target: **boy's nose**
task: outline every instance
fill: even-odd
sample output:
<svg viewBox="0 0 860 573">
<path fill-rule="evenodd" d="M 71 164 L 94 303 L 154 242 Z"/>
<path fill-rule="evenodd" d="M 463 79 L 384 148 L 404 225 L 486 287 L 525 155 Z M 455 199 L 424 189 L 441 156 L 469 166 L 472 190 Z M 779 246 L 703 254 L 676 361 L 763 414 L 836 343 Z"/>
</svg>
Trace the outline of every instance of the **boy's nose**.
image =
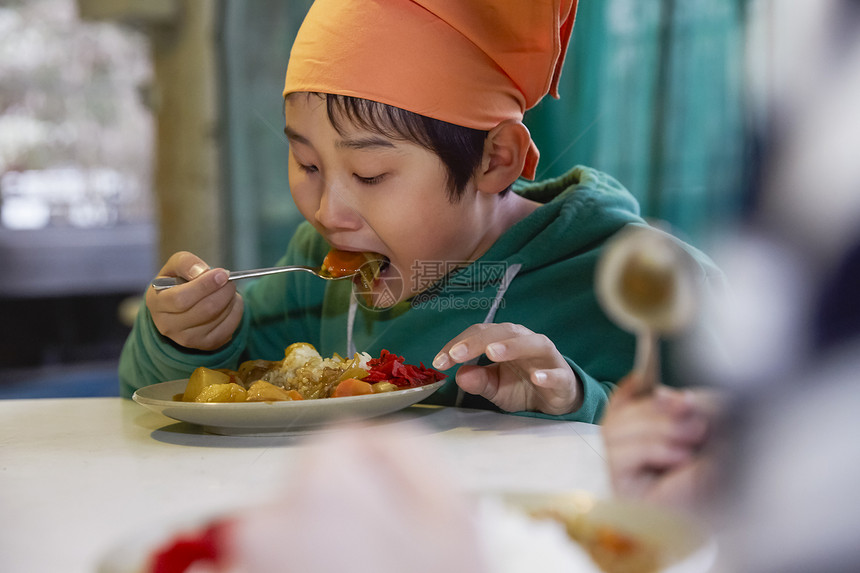
<svg viewBox="0 0 860 573">
<path fill-rule="evenodd" d="M 353 199 L 348 195 L 346 191 L 335 186 L 326 186 L 322 194 L 318 208 L 315 214 L 315 218 L 320 224 L 329 229 L 348 230 L 357 229 L 360 225 L 361 219 Z"/>
</svg>

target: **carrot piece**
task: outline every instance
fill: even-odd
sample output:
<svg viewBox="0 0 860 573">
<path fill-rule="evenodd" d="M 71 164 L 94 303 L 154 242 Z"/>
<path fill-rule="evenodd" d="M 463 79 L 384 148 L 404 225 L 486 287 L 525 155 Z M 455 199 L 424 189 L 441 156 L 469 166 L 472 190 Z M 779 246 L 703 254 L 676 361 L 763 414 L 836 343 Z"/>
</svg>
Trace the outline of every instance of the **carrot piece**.
<svg viewBox="0 0 860 573">
<path fill-rule="evenodd" d="M 287 390 L 286 393 L 292 401 L 293 400 L 303 400 L 304 398 L 297 390 L 291 389 L 292 390 Z"/>
<path fill-rule="evenodd" d="M 373 388 L 369 383 L 353 378 L 349 378 L 342 381 L 335 387 L 331 397 L 340 397 L 364 395 L 373 393 Z"/>
</svg>

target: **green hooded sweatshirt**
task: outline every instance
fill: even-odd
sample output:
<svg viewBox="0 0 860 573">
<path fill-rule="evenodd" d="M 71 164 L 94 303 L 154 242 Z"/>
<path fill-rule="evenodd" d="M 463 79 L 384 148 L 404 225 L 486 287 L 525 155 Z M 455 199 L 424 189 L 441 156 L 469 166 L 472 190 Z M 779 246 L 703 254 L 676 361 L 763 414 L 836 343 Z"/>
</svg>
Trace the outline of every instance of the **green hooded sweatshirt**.
<svg viewBox="0 0 860 573">
<path fill-rule="evenodd" d="M 453 271 L 431 289 L 381 312 L 356 303 L 351 281 L 322 281 L 306 273 L 287 273 L 258 279 L 243 291 L 245 306 L 243 321 L 229 344 L 214 352 L 193 351 L 176 345 L 157 331 L 144 305 L 122 352 L 119 371 L 122 395 L 127 397 L 144 385 L 187 377 L 198 366 L 235 368 L 240 361 L 251 358 L 282 359 L 286 347 L 295 342 L 310 342 L 324 356 L 365 351 L 376 357 L 383 348 L 404 357 L 407 363 L 428 365 L 446 343 L 473 324 L 488 322 L 511 322 L 548 336 L 583 382 L 584 400 L 580 410 L 560 417 L 533 412 L 515 412 L 523 415 L 597 423 L 616 381 L 631 370 L 636 339 L 610 322 L 599 306 L 593 287 L 595 266 L 605 240 L 627 224 L 643 224 L 636 199 L 614 179 L 593 169 L 578 166 L 561 177 L 537 183 L 519 184 L 514 191 L 543 205 L 505 232 L 479 260 Z M 306 221 L 298 228 L 279 264 L 318 266 L 331 247 Z M 490 402 L 478 396 L 460 395 L 454 380 L 456 367 L 446 371 L 450 379 L 426 403 L 496 409 Z M 709 264 L 703 261 L 703 279 L 709 272 Z"/>
</svg>

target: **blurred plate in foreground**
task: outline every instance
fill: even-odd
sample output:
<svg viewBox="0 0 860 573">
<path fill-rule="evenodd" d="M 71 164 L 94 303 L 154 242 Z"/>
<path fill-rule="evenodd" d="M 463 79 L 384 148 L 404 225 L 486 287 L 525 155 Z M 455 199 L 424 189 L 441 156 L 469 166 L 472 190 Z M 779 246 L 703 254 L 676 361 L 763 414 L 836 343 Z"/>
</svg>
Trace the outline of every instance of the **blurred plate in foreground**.
<svg viewBox="0 0 860 573">
<path fill-rule="evenodd" d="M 712 570 L 716 560 L 717 550 L 715 538 L 703 525 L 690 517 L 648 504 L 610 499 L 599 499 L 586 492 L 562 492 L 558 493 L 502 493 L 497 497 L 510 507 L 530 515 L 551 518 L 562 522 L 566 527 L 569 535 L 599 563 L 604 571 L 630 573 L 657 571 L 664 573 L 704 573 Z"/>
</svg>

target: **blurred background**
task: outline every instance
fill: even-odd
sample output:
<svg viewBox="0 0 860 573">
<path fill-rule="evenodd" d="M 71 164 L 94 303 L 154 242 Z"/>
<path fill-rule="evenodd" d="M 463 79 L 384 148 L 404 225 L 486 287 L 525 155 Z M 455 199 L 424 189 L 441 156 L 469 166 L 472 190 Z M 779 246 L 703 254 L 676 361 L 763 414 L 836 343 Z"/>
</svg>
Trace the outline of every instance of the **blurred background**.
<svg viewBox="0 0 860 573">
<path fill-rule="evenodd" d="M 290 45 L 311 0 L 0 0 L 0 321 L 0 397 L 117 395 L 116 362 L 145 286 L 169 254 L 181 249 L 196 252 L 211 264 L 235 269 L 271 265 L 280 257 L 300 217 L 288 192 L 281 91 Z M 645 215 L 669 222 L 680 236 L 704 248 L 712 235 L 742 211 L 757 149 L 748 131 L 744 51 L 748 18 L 759 2 L 748 0 L 580 0 L 576 25 L 562 76 L 560 101 L 548 98 L 525 117 L 541 152 L 538 178 L 558 176 L 575 164 L 586 164 L 613 174 L 639 198 Z"/>
</svg>

